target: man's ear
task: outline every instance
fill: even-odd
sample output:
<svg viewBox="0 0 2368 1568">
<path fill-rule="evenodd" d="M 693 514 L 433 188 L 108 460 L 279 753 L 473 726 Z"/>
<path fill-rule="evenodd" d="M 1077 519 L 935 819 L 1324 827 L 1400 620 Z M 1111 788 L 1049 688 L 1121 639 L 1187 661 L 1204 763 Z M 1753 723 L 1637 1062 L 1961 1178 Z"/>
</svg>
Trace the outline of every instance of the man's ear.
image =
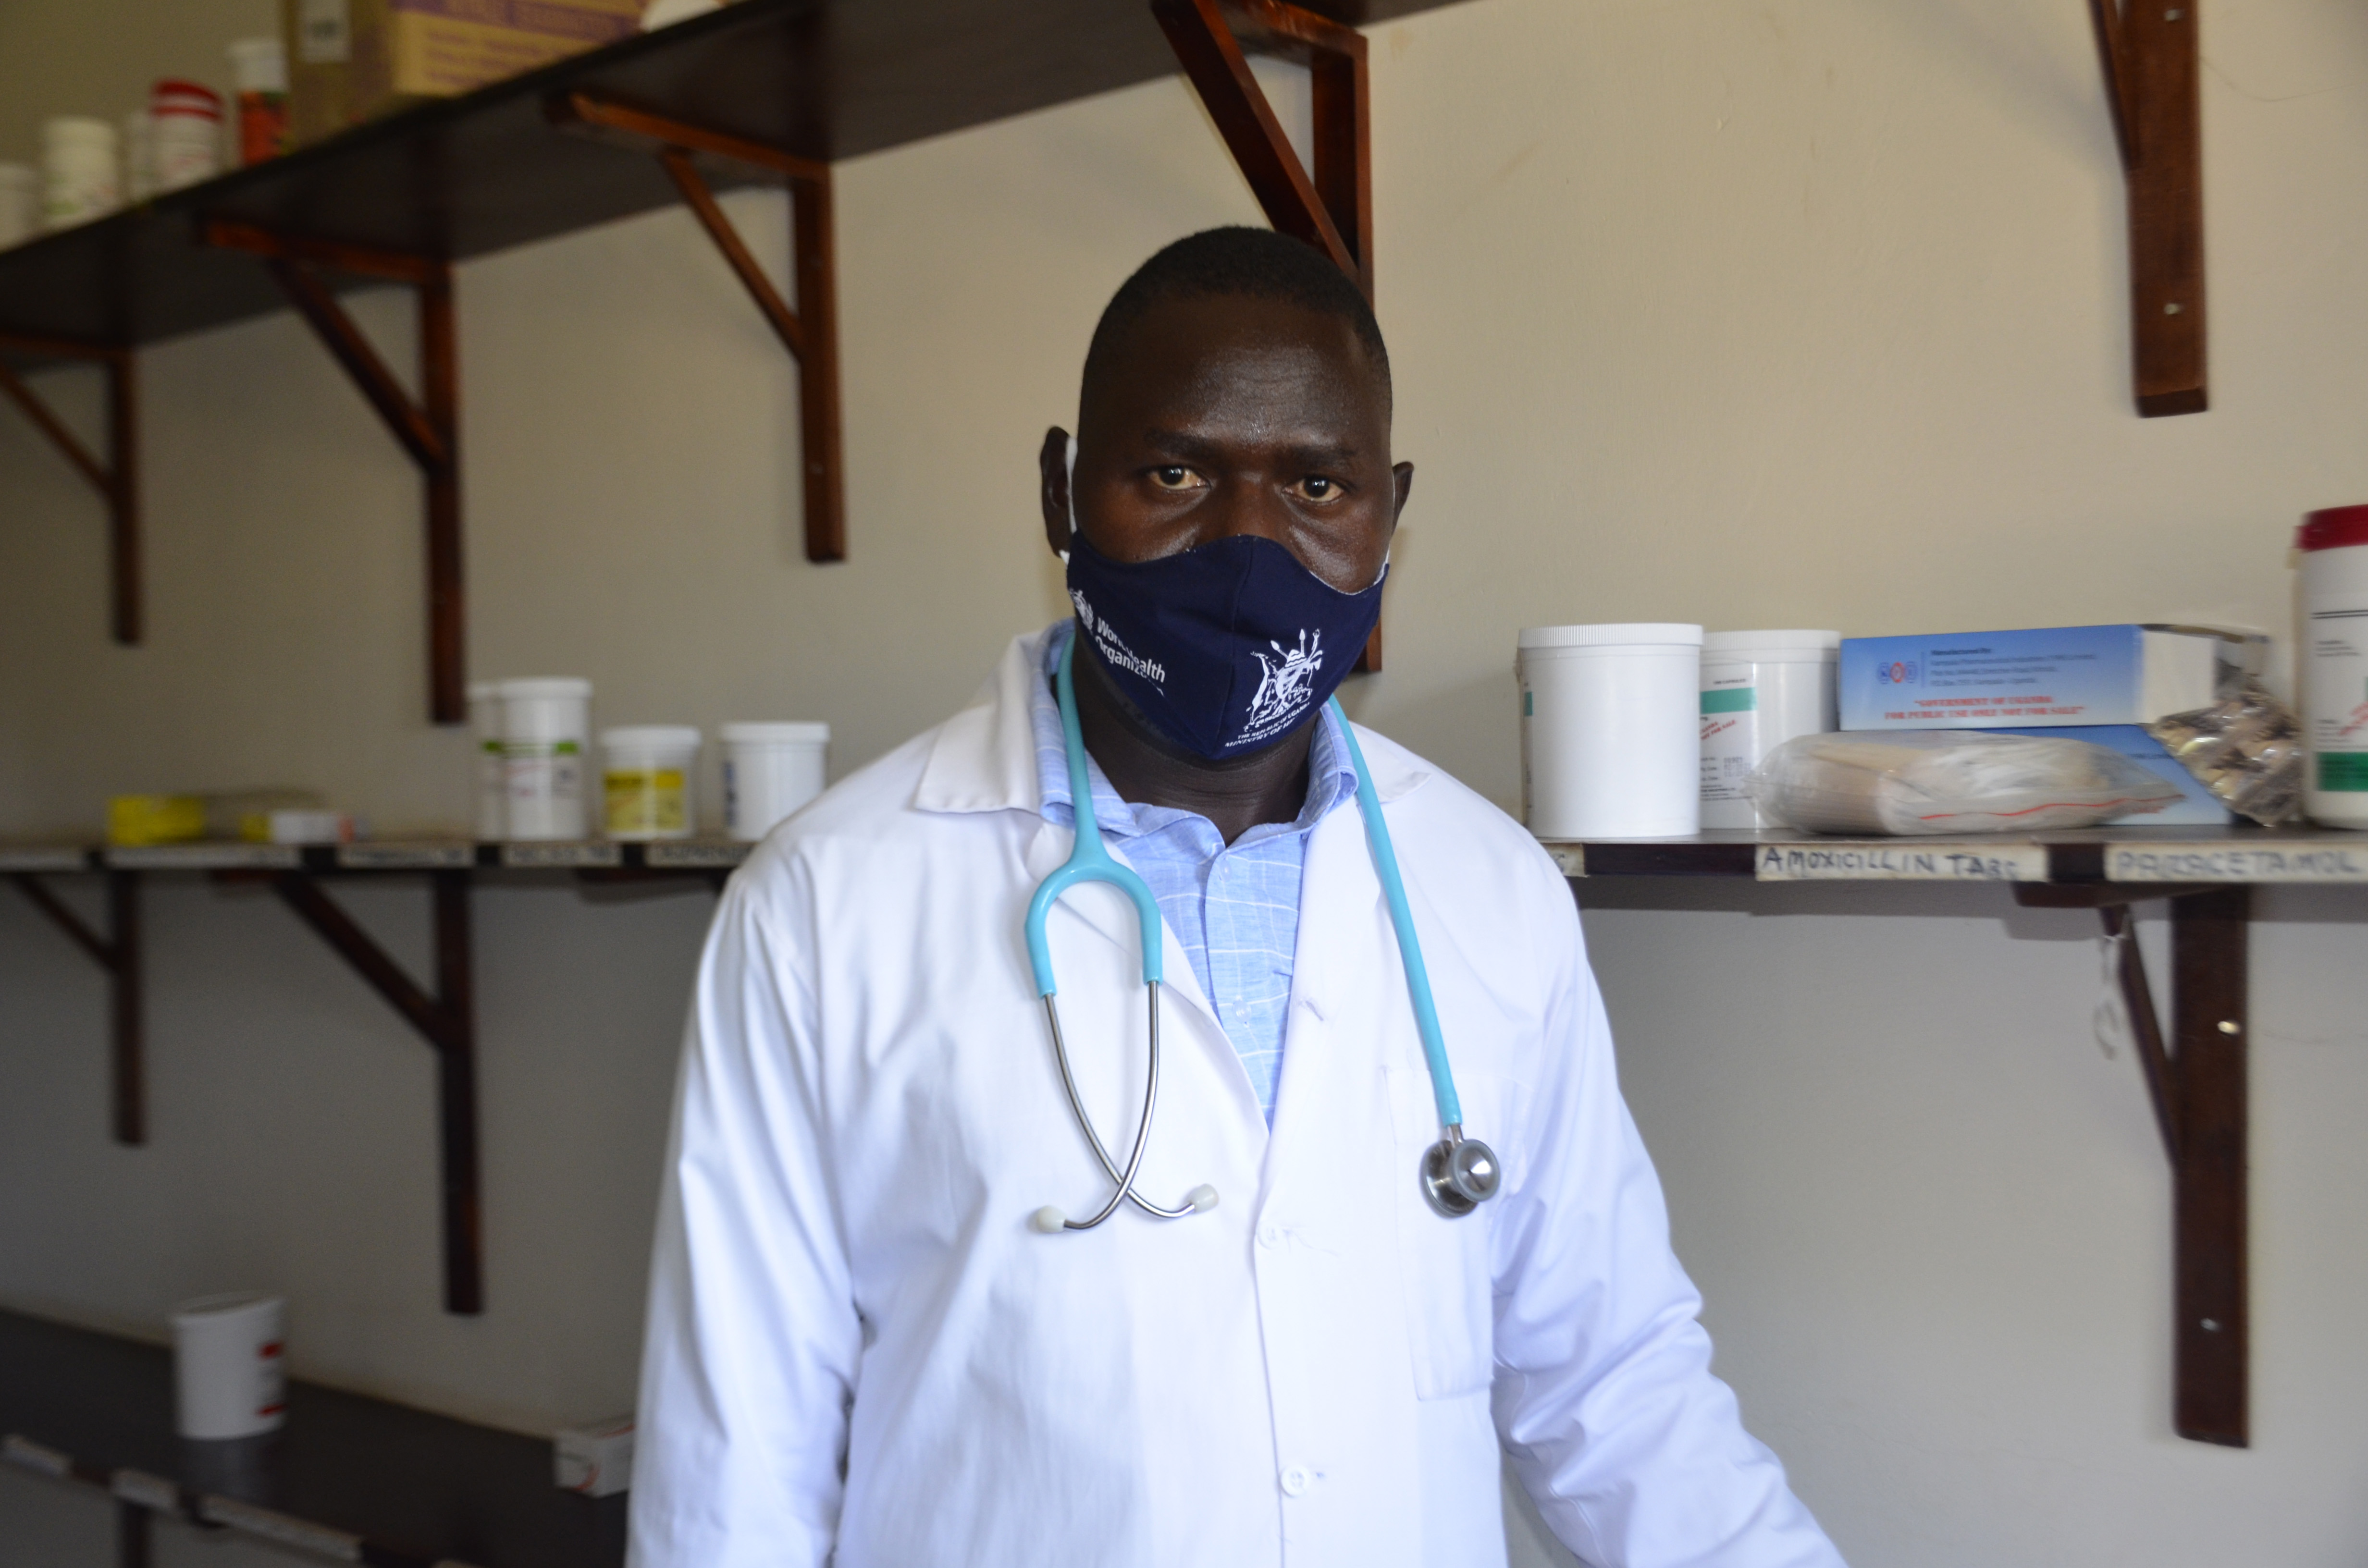
<svg viewBox="0 0 2368 1568">
<path fill-rule="evenodd" d="M 1399 462 L 1392 468 L 1395 500 L 1393 514 L 1393 526 L 1396 522 L 1409 498 L 1415 472 L 1412 462 Z"/>
<path fill-rule="evenodd" d="M 1070 485 L 1066 457 L 1069 436 L 1061 426 L 1049 427 L 1040 450 L 1040 496 L 1047 542 L 1056 557 L 1064 554 L 1069 548 L 1070 522 Z"/>
</svg>

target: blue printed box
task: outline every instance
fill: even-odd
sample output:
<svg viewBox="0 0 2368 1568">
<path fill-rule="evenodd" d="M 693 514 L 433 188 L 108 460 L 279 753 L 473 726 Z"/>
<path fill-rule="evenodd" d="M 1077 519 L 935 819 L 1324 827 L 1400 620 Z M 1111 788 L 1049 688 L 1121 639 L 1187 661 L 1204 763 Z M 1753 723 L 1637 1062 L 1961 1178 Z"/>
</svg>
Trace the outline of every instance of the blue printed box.
<svg viewBox="0 0 2368 1568">
<path fill-rule="evenodd" d="M 2266 640 L 2257 635 L 2184 627 L 2128 624 L 1842 640 L 1839 664 L 1839 723 L 1842 730 L 1988 729 L 2143 724 L 2167 714 L 2207 706 L 2228 678 L 2257 666 Z"/>
</svg>

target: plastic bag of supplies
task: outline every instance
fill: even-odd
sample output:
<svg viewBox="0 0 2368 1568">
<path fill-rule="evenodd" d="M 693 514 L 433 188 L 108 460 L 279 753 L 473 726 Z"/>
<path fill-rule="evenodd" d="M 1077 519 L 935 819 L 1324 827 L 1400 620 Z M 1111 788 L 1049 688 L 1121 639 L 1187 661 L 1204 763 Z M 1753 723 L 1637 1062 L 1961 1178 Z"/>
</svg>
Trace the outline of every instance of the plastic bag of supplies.
<svg viewBox="0 0 2368 1568">
<path fill-rule="evenodd" d="M 1775 748 L 1751 775 L 1746 788 L 1758 807 L 1792 826 L 1816 832 L 1897 835 L 2072 829 L 2161 811 L 2182 799 L 2179 788 L 2108 748 L 2083 741 L 1961 731 L 1827 733 L 1802 735 Z"/>
</svg>

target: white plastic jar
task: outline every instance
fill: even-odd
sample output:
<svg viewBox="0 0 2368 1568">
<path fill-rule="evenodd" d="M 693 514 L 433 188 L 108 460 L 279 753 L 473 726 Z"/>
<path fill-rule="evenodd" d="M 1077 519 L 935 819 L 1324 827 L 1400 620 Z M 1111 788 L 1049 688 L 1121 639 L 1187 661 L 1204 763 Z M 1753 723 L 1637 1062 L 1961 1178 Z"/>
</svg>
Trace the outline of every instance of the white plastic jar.
<svg viewBox="0 0 2368 1568">
<path fill-rule="evenodd" d="M 575 840 L 586 837 L 586 776 L 591 682 L 575 678 L 531 678 L 500 681 L 507 837 L 520 840 Z"/>
<path fill-rule="evenodd" d="M 41 229 L 41 183 L 40 174 L 28 165 L 14 163 L 0 163 L 0 248 L 11 247 L 34 236 Z"/>
<path fill-rule="evenodd" d="M 251 1437 L 277 1429 L 284 1423 L 284 1301 L 277 1296 L 242 1293 L 204 1297 L 181 1303 L 172 1314 L 176 1393 L 176 1428 L 183 1437 L 211 1440 Z"/>
<path fill-rule="evenodd" d="M 612 728 L 603 732 L 605 826 L 608 837 L 627 840 L 689 838 L 696 830 L 696 764 L 701 738 L 697 727 L 652 725 Z"/>
<path fill-rule="evenodd" d="M 1778 744 L 1803 734 L 1831 732 L 1838 727 L 1837 671 L 1840 633 L 1831 631 L 1785 630 L 1706 633 L 1702 642 L 1700 706 L 1701 825 L 1706 829 L 1750 829 L 1782 825 L 1758 810 L 1744 792 L 1744 782 L 1764 756 Z"/>
<path fill-rule="evenodd" d="M 1520 687 L 1524 818 L 1531 833 L 1544 839 L 1683 836 L 1700 830 L 1699 711 L 1702 629 L 1687 623 L 1632 623 L 1528 628 L 1520 631 L 1517 672 Z"/>
<path fill-rule="evenodd" d="M 2340 828 L 2368 829 L 2368 504 L 2308 513 L 2298 533 L 2303 623 L 2298 661 L 2305 733 L 2309 746 L 2305 809 L 2316 823 Z"/>
<path fill-rule="evenodd" d="M 45 121 L 42 130 L 45 227 L 54 230 L 70 227 L 113 212 L 122 202 L 117 128 L 104 120 L 81 117 L 60 117 Z"/>
<path fill-rule="evenodd" d="M 504 717 L 499 683 L 484 681 L 468 683 L 466 693 L 471 721 L 475 796 L 475 837 L 496 842 L 507 836 L 507 789 L 504 753 Z"/>
<path fill-rule="evenodd" d="M 201 182 L 220 172 L 222 140 L 222 102 L 218 93 L 199 83 L 176 79 L 160 79 L 154 84 L 150 100 L 154 188 L 159 194 Z"/>
<path fill-rule="evenodd" d="M 724 749 L 723 768 L 725 831 L 734 839 L 751 842 L 764 838 L 773 826 L 821 793 L 825 784 L 829 724 L 821 722 L 742 722 L 725 723 L 719 732 Z"/>
</svg>

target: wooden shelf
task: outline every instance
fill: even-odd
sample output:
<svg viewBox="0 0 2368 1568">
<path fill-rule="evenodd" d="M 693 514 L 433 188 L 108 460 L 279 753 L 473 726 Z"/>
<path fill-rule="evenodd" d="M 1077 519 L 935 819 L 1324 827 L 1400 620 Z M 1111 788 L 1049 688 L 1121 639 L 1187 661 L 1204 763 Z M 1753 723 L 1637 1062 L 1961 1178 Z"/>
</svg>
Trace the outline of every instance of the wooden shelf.
<svg viewBox="0 0 2368 1568">
<path fill-rule="evenodd" d="M 291 1381 L 286 1427 L 263 1438 L 193 1443 L 174 1434 L 171 1353 L 161 1347 L 0 1311 L 0 1460 L 38 1474 L 108 1490 L 118 1498 L 119 1562 L 146 1562 L 149 1526 L 157 1514 L 227 1528 L 262 1541 L 332 1548 L 323 1555 L 396 1568 L 469 1564 L 472 1568 L 609 1568 L 623 1562 L 627 1496 L 586 1499 L 554 1486 L 551 1443 L 368 1398 Z"/>
<path fill-rule="evenodd" d="M 201 244 L 200 220 L 230 221 L 313 241 L 457 262 L 678 202 L 677 186 L 645 149 L 553 131 L 544 109 L 552 96 L 584 91 L 821 162 L 849 158 L 1176 74 L 1179 65 L 1148 8 L 1121 0 L 742 0 L 709 16 L 597 50 L 467 95 L 374 121 L 282 158 L 221 176 L 96 222 L 0 251 L 0 333 L 131 347 L 286 309 L 282 294 L 254 259 Z M 1436 7 L 1448 0 L 1316 0 L 1309 8 L 1359 26 Z M 717 162 L 713 183 L 746 186 L 762 172 Z"/>
</svg>

